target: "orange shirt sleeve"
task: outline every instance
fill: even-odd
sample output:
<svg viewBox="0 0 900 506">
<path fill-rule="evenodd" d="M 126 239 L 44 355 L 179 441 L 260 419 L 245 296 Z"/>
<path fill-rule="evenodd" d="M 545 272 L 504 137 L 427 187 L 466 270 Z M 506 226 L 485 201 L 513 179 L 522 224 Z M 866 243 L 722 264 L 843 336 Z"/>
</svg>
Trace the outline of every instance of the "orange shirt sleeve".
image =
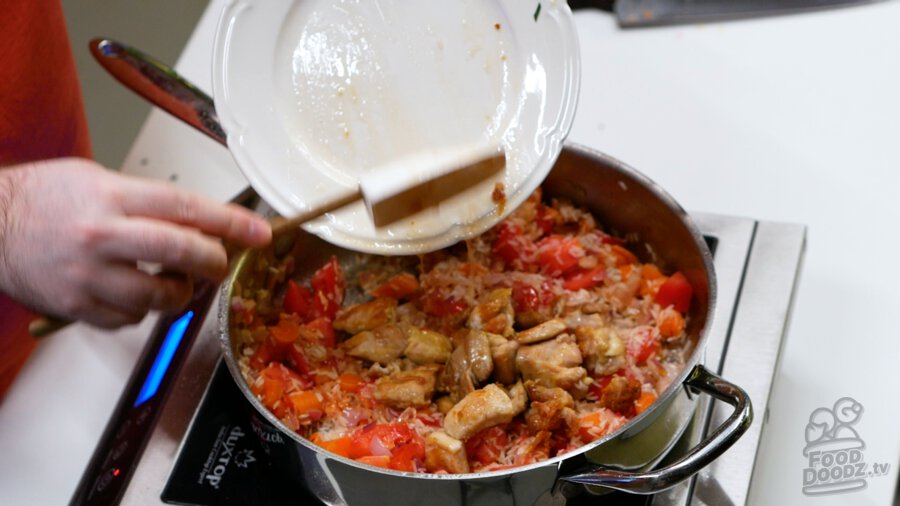
<svg viewBox="0 0 900 506">
<path fill-rule="evenodd" d="M 0 167 L 36 160 L 69 156 L 91 157 L 91 147 L 75 65 L 70 46 L 63 13 L 59 0 L 3 0 L 3 14 L 0 18 Z M 3 396 L 36 344 L 27 331 L 27 325 L 33 315 L 0 292 L 0 399 Z"/>
</svg>

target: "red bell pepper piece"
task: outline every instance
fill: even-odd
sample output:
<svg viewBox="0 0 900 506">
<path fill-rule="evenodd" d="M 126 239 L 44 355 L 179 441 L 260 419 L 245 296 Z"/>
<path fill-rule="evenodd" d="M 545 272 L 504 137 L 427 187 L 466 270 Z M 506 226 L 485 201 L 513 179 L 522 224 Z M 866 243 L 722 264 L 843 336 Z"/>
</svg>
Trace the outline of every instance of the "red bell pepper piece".
<svg viewBox="0 0 900 506">
<path fill-rule="evenodd" d="M 680 272 L 676 272 L 665 281 L 659 288 L 655 297 L 655 301 L 663 307 L 672 306 L 678 311 L 682 313 L 686 313 L 690 307 L 693 291 L 692 287 L 685 276 Z"/>
<path fill-rule="evenodd" d="M 290 313 L 298 315 L 304 321 L 308 320 L 312 309 L 313 302 L 313 297 L 311 291 L 306 287 L 297 283 L 293 280 L 288 280 L 284 301 L 284 309 L 286 313 Z"/>
<path fill-rule="evenodd" d="M 313 318 L 324 317 L 333 320 L 342 303 L 346 284 L 343 273 L 334 255 L 327 263 L 315 272 L 311 280 L 311 284 L 313 291 L 313 309 L 312 314 Z"/>
</svg>

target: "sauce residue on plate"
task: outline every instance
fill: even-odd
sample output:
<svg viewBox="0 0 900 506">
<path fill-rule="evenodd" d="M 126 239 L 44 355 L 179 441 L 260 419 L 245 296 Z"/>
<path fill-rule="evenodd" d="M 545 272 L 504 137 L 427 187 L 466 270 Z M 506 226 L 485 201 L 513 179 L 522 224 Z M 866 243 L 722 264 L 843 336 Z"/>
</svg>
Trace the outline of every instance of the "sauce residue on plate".
<svg viewBox="0 0 900 506">
<path fill-rule="evenodd" d="M 418 151 L 485 141 L 503 142 L 510 123 L 515 120 L 521 105 L 524 70 L 517 59 L 509 57 L 516 45 L 505 25 L 503 12 L 494 3 L 475 0 L 443 3 L 386 1 L 367 2 L 314 0 L 296 3 L 284 24 L 278 56 L 288 62 L 275 72 L 284 93 L 280 98 L 280 115 L 304 165 L 327 175 L 337 183 L 352 185 L 360 173 Z M 385 234 L 401 233 L 410 238 L 427 237 L 456 223 L 472 221 L 492 211 L 495 179 L 478 185 L 435 208 L 429 208 L 410 221 L 393 225 Z M 355 216 L 337 217 L 341 227 L 348 227 Z M 509 170 L 500 180 L 510 177 Z"/>
</svg>

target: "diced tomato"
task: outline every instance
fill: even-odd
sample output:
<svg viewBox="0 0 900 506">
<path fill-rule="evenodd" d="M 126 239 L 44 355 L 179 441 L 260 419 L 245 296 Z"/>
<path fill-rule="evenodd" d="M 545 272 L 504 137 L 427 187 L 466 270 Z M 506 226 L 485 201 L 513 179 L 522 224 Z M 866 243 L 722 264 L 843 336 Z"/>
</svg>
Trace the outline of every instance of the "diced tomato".
<svg viewBox="0 0 900 506">
<path fill-rule="evenodd" d="M 616 266 L 622 267 L 621 266 L 633 264 L 637 262 L 637 258 L 631 251 L 627 249 L 623 246 L 618 244 L 612 244 L 611 249 L 616 261 Z"/>
<path fill-rule="evenodd" d="M 254 353 L 250 358 L 249 363 L 252 368 L 258 370 L 268 365 L 270 362 L 283 360 L 287 354 L 289 346 L 271 339 L 267 339 L 259 345 Z"/>
<path fill-rule="evenodd" d="M 579 436 L 586 443 L 593 441 L 602 435 L 596 428 L 601 424 L 602 418 L 601 412 L 595 411 L 584 415 L 579 418 L 577 424 Z"/>
<path fill-rule="evenodd" d="M 287 285 L 284 301 L 284 308 L 285 312 L 298 315 L 302 321 L 308 320 L 312 309 L 313 301 L 313 297 L 310 289 L 300 284 L 289 278 Z"/>
<path fill-rule="evenodd" d="M 657 266 L 653 264 L 645 264 L 641 266 L 641 280 L 639 289 L 639 293 L 645 297 L 651 297 L 655 298 L 660 286 L 666 281 L 667 277 L 663 275 Z"/>
<path fill-rule="evenodd" d="M 663 278 L 664 276 L 657 266 L 651 263 L 641 265 L 641 271 L 642 279 L 648 281 Z"/>
<path fill-rule="evenodd" d="M 512 266 L 521 267 L 533 257 L 535 250 L 535 245 L 529 238 L 524 235 L 521 227 L 510 222 L 502 222 L 500 225 L 500 231 L 497 238 L 492 245 L 492 251 L 493 255 L 501 259 L 505 263 Z"/>
<path fill-rule="evenodd" d="M 669 338 L 681 335 L 685 327 L 685 319 L 679 312 L 672 307 L 668 307 L 660 311 L 658 323 L 661 338 Z"/>
<path fill-rule="evenodd" d="M 264 378 L 261 383 L 254 384 L 253 392 L 267 408 L 272 409 L 277 401 L 280 400 L 286 387 L 286 383 L 284 380 L 277 378 Z"/>
<path fill-rule="evenodd" d="M 559 211 L 551 207 L 544 205 L 539 205 L 537 208 L 537 213 L 535 218 L 535 222 L 543 235 L 549 234 L 561 219 Z"/>
<path fill-rule="evenodd" d="M 441 317 L 462 313 L 469 305 L 463 300 L 457 299 L 450 297 L 444 297 L 435 292 L 431 292 L 423 299 L 423 311 L 431 315 Z"/>
<path fill-rule="evenodd" d="M 487 465 L 496 462 L 509 442 L 507 433 L 501 426 L 492 426 L 472 436 L 465 442 L 466 454 L 470 460 L 474 460 L 483 465 Z"/>
<path fill-rule="evenodd" d="M 287 394 L 287 398 L 295 414 L 300 415 L 310 415 L 312 419 L 316 411 L 321 418 L 322 413 L 322 406 L 321 402 L 314 391 L 308 390 L 302 390 Z"/>
<path fill-rule="evenodd" d="M 512 297 L 514 309 L 517 312 L 536 311 L 552 304 L 555 297 L 551 286 L 549 280 L 546 279 L 537 287 L 518 282 L 513 284 L 512 291 Z"/>
<path fill-rule="evenodd" d="M 651 327 L 642 327 L 634 330 L 635 332 L 628 346 L 627 353 L 635 359 L 635 363 L 642 366 L 660 347 L 659 341 L 655 336 Z"/>
<path fill-rule="evenodd" d="M 315 272 L 311 280 L 311 284 L 313 291 L 313 303 L 312 318 L 324 317 L 333 320 L 343 301 L 343 297 L 346 284 L 343 273 L 334 255 L 327 263 Z"/>
<path fill-rule="evenodd" d="M 393 276 L 370 292 L 375 297 L 388 297 L 398 299 L 402 299 L 411 295 L 417 291 L 419 287 L 418 280 L 414 275 L 405 272 Z"/>
<path fill-rule="evenodd" d="M 350 437 L 341 437 L 327 441 L 319 441 L 315 443 L 321 447 L 336 454 L 349 458 L 352 445 L 352 441 Z"/>
<path fill-rule="evenodd" d="M 415 438 L 408 443 L 399 445 L 391 452 L 390 468 L 401 471 L 415 472 L 423 466 L 425 457 L 425 448 L 424 443 L 421 439 Z"/>
<path fill-rule="evenodd" d="M 374 466 L 379 467 L 390 469 L 391 457 L 390 455 L 375 456 L 369 455 L 368 456 L 364 456 L 354 459 L 359 462 L 370 465 Z"/>
<path fill-rule="evenodd" d="M 556 235 L 550 235 L 541 240 L 538 244 L 538 260 L 543 272 L 551 276 L 556 277 L 561 275 L 578 264 L 579 259 L 583 257 L 585 253 L 577 237 L 572 237 Z"/>
<path fill-rule="evenodd" d="M 651 392 L 647 391 L 642 391 L 640 396 L 635 402 L 635 414 L 639 414 L 649 408 L 652 404 L 657 398 L 657 396 Z"/>
<path fill-rule="evenodd" d="M 680 272 L 676 272 L 665 281 L 659 288 L 655 297 L 655 301 L 664 307 L 671 305 L 679 312 L 685 313 L 689 310 L 693 293 L 692 287 L 686 277 Z"/>
<path fill-rule="evenodd" d="M 588 395 L 591 400 L 596 401 L 601 398 L 603 389 L 609 384 L 611 380 L 615 375 L 615 373 L 595 378 L 594 380 L 588 388 Z"/>
<path fill-rule="evenodd" d="M 388 451 L 392 450 L 399 445 L 408 443 L 412 441 L 417 437 L 409 427 L 404 423 L 387 423 L 385 424 L 371 424 L 360 428 L 356 430 L 351 434 L 352 441 L 351 458 L 357 458 L 368 455 L 372 455 L 373 439 L 377 438 L 382 446 Z"/>
<path fill-rule="evenodd" d="M 307 382 L 311 383 L 313 381 L 311 377 L 312 369 L 304 354 L 304 350 L 300 347 L 300 343 L 295 343 L 287 348 L 286 360 Z"/>
<path fill-rule="evenodd" d="M 342 373 L 339 377 L 339 385 L 341 390 L 347 392 L 358 392 L 365 386 L 365 382 L 360 375 L 350 373 Z"/>
<path fill-rule="evenodd" d="M 512 296 L 514 308 L 516 312 L 521 312 L 529 310 L 535 310 L 540 304 L 540 299 L 538 290 L 531 286 L 517 286 L 513 288 Z"/>
<path fill-rule="evenodd" d="M 606 277 L 606 267 L 602 266 L 598 266 L 591 269 L 576 272 L 565 277 L 563 284 L 564 288 L 570 291 L 576 291 L 582 289 L 590 288 L 599 285 Z"/>
<path fill-rule="evenodd" d="M 300 338 L 306 342 L 320 344 L 328 348 L 336 348 L 336 336 L 331 319 L 324 317 L 319 317 L 299 327 L 298 331 Z"/>
<path fill-rule="evenodd" d="M 303 381 L 298 375 L 280 363 L 273 362 L 260 372 L 259 379 L 251 385 L 251 389 L 260 399 L 262 403 L 271 409 L 277 401 L 281 399 L 284 393 L 288 391 L 292 379 Z"/>
<path fill-rule="evenodd" d="M 298 316 L 295 314 L 281 313 L 278 324 L 270 327 L 269 330 L 273 338 L 280 343 L 292 343 L 299 337 L 300 323 Z"/>
</svg>

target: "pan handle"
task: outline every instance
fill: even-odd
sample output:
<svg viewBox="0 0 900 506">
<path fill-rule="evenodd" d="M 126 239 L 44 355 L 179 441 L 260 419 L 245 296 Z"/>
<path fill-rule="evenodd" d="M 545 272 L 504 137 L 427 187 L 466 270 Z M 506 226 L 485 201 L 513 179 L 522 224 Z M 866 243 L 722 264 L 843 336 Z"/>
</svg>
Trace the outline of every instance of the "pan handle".
<svg viewBox="0 0 900 506">
<path fill-rule="evenodd" d="M 98 63 L 125 86 L 160 108 L 202 132 L 221 144 L 226 145 L 226 136 L 219 122 L 212 98 L 193 84 L 182 77 L 172 68 L 145 54 L 131 47 L 111 39 L 96 38 L 89 41 L 89 49 Z"/>
<path fill-rule="evenodd" d="M 711 372 L 701 365 L 697 365 L 685 381 L 684 385 L 723 401 L 733 406 L 734 410 L 727 420 L 705 439 L 682 458 L 663 468 L 647 472 L 633 472 L 608 469 L 600 467 L 558 478 L 563 481 L 580 484 L 605 487 L 638 494 L 651 494 L 664 490 L 693 475 L 708 465 L 736 442 L 750 426 L 753 417 L 751 404 L 748 394 L 738 386 L 725 380 Z"/>
</svg>

